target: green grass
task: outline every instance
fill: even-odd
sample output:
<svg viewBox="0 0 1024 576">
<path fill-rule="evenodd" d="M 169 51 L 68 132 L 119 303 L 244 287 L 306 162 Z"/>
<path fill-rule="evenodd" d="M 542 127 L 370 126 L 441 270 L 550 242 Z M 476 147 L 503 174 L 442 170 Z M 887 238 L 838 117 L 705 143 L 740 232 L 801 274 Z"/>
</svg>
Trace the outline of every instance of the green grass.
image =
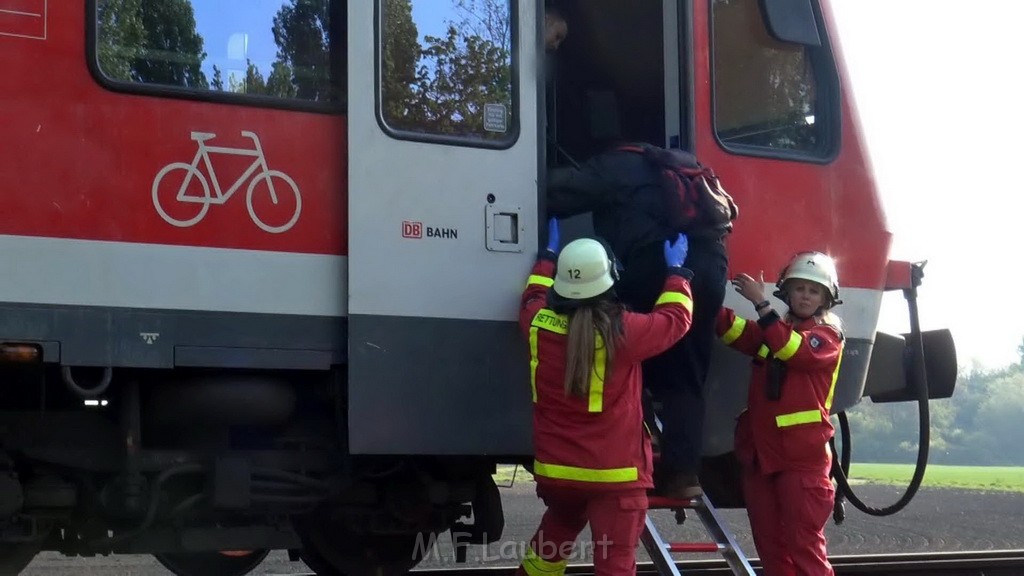
<svg viewBox="0 0 1024 576">
<path fill-rule="evenodd" d="M 928 488 L 952 488 L 985 491 L 995 491 L 1024 493 L 1024 467 L 958 466 L 936 465 L 928 465 L 922 486 Z M 907 486 L 913 474 L 914 466 L 905 464 L 876 464 L 853 462 L 851 469 L 851 484 L 878 484 L 900 486 Z M 514 476 L 515 483 L 532 482 L 534 477 L 521 467 L 516 471 L 513 465 L 500 465 L 494 478 L 498 486 L 511 484 Z"/>
<path fill-rule="evenodd" d="M 1004 491 L 1024 493 L 1024 467 L 960 466 L 934 465 L 928 464 L 922 486 L 936 488 L 955 488 L 988 491 Z M 867 464 L 855 462 L 851 466 L 850 475 L 852 480 L 861 483 L 908 485 L 915 467 L 908 464 Z"/>
</svg>

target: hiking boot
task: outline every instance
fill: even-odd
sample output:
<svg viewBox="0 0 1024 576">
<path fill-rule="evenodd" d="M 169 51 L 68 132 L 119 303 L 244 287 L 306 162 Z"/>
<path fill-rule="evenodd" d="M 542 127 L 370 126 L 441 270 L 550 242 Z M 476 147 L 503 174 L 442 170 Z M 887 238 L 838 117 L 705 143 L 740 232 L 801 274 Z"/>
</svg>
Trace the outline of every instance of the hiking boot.
<svg viewBox="0 0 1024 576">
<path fill-rule="evenodd" d="M 677 472 L 671 472 L 662 475 L 661 481 L 657 487 L 657 493 L 661 496 L 671 499 L 686 500 L 702 497 L 703 493 L 697 474 Z"/>
</svg>

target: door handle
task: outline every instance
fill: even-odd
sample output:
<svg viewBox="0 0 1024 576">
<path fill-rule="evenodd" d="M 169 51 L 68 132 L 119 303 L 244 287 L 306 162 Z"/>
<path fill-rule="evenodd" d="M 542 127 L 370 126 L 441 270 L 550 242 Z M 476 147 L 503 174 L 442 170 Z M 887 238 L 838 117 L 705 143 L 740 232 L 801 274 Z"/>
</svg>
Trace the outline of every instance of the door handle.
<svg viewBox="0 0 1024 576">
<path fill-rule="evenodd" d="M 505 252 L 522 252 L 522 241 L 525 230 L 519 207 L 499 206 L 488 204 L 485 209 L 486 247 L 488 251 Z"/>
</svg>

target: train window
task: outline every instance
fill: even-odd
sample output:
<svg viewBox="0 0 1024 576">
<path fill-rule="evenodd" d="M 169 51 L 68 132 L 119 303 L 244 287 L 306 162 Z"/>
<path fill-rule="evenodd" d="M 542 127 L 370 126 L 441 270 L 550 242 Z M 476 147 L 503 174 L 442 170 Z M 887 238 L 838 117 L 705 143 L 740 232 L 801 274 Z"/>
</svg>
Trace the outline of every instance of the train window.
<svg viewBox="0 0 1024 576">
<path fill-rule="evenodd" d="M 160 0 L 96 0 L 95 29 L 96 66 L 103 77 L 116 83 L 205 94 L 215 93 L 228 96 L 334 104 L 344 102 L 346 2 L 335 0 Z"/>
<path fill-rule="evenodd" d="M 395 137 L 491 147 L 505 147 L 515 141 L 518 131 L 514 102 L 512 27 L 513 22 L 511 0 L 446 0 L 380 0 L 379 117 L 385 130 Z"/>
<path fill-rule="evenodd" d="M 822 159 L 830 157 L 835 148 L 838 101 L 831 58 L 825 48 L 781 41 L 769 34 L 758 0 L 711 0 L 713 13 L 714 55 L 714 115 L 716 134 L 723 146 L 737 152 L 754 154 L 777 153 Z"/>
</svg>

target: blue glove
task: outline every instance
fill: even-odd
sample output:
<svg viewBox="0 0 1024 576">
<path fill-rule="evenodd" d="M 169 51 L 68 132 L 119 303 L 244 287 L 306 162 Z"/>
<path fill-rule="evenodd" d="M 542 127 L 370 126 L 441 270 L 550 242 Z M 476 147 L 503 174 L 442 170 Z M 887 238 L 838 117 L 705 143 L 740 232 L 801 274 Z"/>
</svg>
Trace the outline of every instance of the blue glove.
<svg viewBox="0 0 1024 576">
<path fill-rule="evenodd" d="M 551 217 L 548 222 L 549 226 L 547 250 L 554 254 L 558 254 L 560 240 L 559 235 L 559 224 L 557 218 Z"/>
<path fill-rule="evenodd" d="M 670 243 L 667 239 L 664 244 L 664 253 L 665 261 L 668 267 L 680 267 L 684 265 L 688 251 L 688 238 L 685 234 L 680 233 L 674 243 Z"/>
</svg>

